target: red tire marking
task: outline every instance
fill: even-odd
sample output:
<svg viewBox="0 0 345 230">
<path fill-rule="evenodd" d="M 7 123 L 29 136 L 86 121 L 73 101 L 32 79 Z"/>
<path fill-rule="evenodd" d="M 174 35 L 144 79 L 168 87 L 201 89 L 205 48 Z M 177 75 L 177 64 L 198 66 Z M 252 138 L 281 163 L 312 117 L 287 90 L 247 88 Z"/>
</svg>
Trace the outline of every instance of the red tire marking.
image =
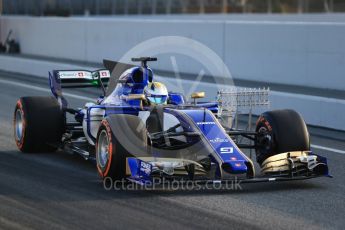
<svg viewBox="0 0 345 230">
<path fill-rule="evenodd" d="M 18 100 L 16 105 L 17 109 L 16 108 L 13 121 L 14 131 L 14 135 L 16 144 L 19 149 L 22 150 L 24 143 L 25 137 L 26 123 L 25 116 L 23 108 L 21 101 L 22 100 Z M 16 114 L 17 110 L 21 110 L 20 111 L 22 115 L 22 136 L 21 140 L 17 140 L 16 127 Z"/>
<path fill-rule="evenodd" d="M 107 177 L 108 174 L 111 166 L 113 151 L 112 134 L 111 129 L 108 122 L 105 120 L 104 120 L 100 123 L 105 127 L 108 137 L 109 144 L 108 147 L 108 151 L 109 157 L 106 166 L 105 170 L 103 170 L 97 163 L 97 168 L 98 172 L 103 178 Z M 98 149 L 98 141 L 97 139 L 96 145 L 96 149 Z"/>
</svg>

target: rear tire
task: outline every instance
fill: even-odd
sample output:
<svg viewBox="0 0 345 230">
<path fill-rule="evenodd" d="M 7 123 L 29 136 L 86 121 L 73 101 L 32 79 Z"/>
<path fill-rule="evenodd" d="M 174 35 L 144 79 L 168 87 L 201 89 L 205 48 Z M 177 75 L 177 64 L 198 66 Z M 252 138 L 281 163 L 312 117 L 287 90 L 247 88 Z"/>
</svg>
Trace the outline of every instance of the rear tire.
<svg viewBox="0 0 345 230">
<path fill-rule="evenodd" d="M 131 115 L 120 114 L 118 115 L 112 115 L 103 120 L 98 131 L 96 143 L 96 156 L 97 170 L 102 179 L 109 177 L 114 180 L 123 180 L 126 176 L 126 157 L 135 157 L 141 155 L 147 155 L 147 131 L 144 124 L 139 117 Z"/>
<path fill-rule="evenodd" d="M 257 121 L 256 130 L 258 134 L 256 141 L 256 156 L 257 162 L 261 165 L 263 161 L 270 157 L 281 153 L 293 151 L 310 151 L 310 142 L 309 135 L 306 124 L 300 114 L 293 110 L 276 110 L 263 113 Z"/>
<path fill-rule="evenodd" d="M 62 135 L 64 130 L 64 115 L 57 100 L 52 97 L 22 97 L 17 102 L 14 114 L 14 136 L 16 144 L 19 150 L 26 153 L 39 152 L 51 152 L 56 151 L 57 147 L 61 142 Z"/>
</svg>

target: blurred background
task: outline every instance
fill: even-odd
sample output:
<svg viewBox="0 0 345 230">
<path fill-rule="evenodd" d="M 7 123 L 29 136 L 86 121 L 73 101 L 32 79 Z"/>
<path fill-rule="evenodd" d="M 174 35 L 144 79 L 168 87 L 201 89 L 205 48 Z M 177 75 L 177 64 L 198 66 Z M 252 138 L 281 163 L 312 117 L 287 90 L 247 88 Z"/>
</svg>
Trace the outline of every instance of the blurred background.
<svg viewBox="0 0 345 230">
<path fill-rule="evenodd" d="M 53 69 L 101 68 L 103 59 L 118 60 L 135 46 L 149 39 L 164 36 L 181 36 L 201 43 L 217 54 L 230 71 L 236 86 L 247 87 L 271 87 L 271 109 L 291 108 L 301 112 L 309 125 L 345 130 L 345 0 L 0 0 L 0 70 L 34 76 L 47 77 L 47 72 Z M 203 66 L 199 63 L 183 55 L 175 54 L 159 55 L 159 61 L 150 65 L 157 73 L 164 75 L 169 87 L 174 89 L 176 66 L 185 82 L 183 85 L 188 88 L 198 75 Z M 206 71 L 205 76 L 199 86 L 204 84 L 212 87 L 208 78 L 212 73 Z M 217 93 L 215 88 L 207 93 L 208 98 L 214 99 Z M 146 56 L 155 55 L 156 50 L 148 49 Z M 172 60 L 173 56 L 176 61 L 175 66 Z"/>
<path fill-rule="evenodd" d="M 206 229 L 310 229 L 335 229 L 344 230 L 345 182 L 345 0 L 0 0 L 0 225 L 0 229 L 69 229 Z M 184 92 L 191 102 L 190 92 L 205 91 L 207 100 L 215 100 L 218 91 L 226 86 L 224 68 L 217 68 L 222 75 L 206 68 L 223 62 L 229 70 L 236 86 L 242 88 L 270 88 L 270 106 L 253 111 L 256 116 L 266 110 L 293 109 L 299 112 L 306 121 L 311 138 L 312 151 L 316 154 L 327 157 L 333 179 L 321 178 L 309 181 L 243 185 L 244 191 L 210 190 L 176 191 L 176 187 L 172 189 L 157 189 L 153 191 L 124 191 L 104 192 L 93 164 L 87 164 L 84 159 L 63 154 L 20 154 L 13 140 L 13 112 L 18 98 L 26 96 L 52 96 L 48 81 L 48 72 L 54 70 L 91 70 L 103 68 L 102 59 L 119 60 L 137 45 L 154 38 L 161 38 L 142 48 L 144 56 L 158 56 L 158 61 L 149 63 L 155 73 L 155 79 L 166 84 L 169 90 Z M 70 108 L 82 108 L 88 102 L 95 101 L 102 93 L 99 88 L 62 89 Z M 168 42 L 182 39 L 195 42 L 184 42 L 178 50 Z M 206 49 L 207 65 L 197 59 Z M 247 125 L 243 121 L 248 115 L 241 114 L 240 127 Z M 164 53 L 167 47 L 174 52 Z M 255 126 L 253 117 L 251 128 Z"/>
<path fill-rule="evenodd" d="M 82 15 L 104 15 L 163 14 L 198 14 L 221 13 L 320 13 L 345 12 L 345 0 L 0 0 L 0 5 L 2 1 L 2 13 L 6 15 L 10 14 L 23 15 L 50 16 L 55 15 L 59 16 Z"/>
<path fill-rule="evenodd" d="M 186 229 L 310 229 L 335 229 L 344 230 L 345 182 L 345 0 L 0 0 L 0 224 L 0 229 L 69 229 Z M 19 154 L 13 139 L 13 114 L 17 99 L 26 96 L 52 96 L 48 81 L 48 71 L 65 69 L 90 70 L 101 68 L 103 59 L 119 60 L 137 45 L 154 38 L 161 38 L 144 47 L 144 56 L 158 56 L 158 61 L 149 63 L 155 73 L 155 79 L 165 83 L 170 91 L 185 88 L 187 98 L 191 101 L 190 92 L 205 91 L 207 99 L 215 100 L 217 89 L 225 87 L 224 76 L 206 68 L 223 61 L 230 71 L 235 84 L 242 89 L 270 87 L 270 107 L 252 111 L 257 115 L 266 110 L 291 108 L 301 113 L 307 124 L 311 138 L 312 151 L 316 154 L 327 157 L 333 179 L 321 178 L 309 181 L 247 185 L 243 191 L 209 190 L 178 191 L 174 188 L 151 191 L 124 191 L 104 192 L 93 164 L 86 164 L 84 159 L 63 154 Z M 62 89 L 70 108 L 81 108 L 88 102 L 94 101 L 101 93 L 100 89 L 85 88 L 77 89 Z M 168 41 L 177 41 L 183 38 L 196 43 L 185 42 L 177 49 L 169 43 L 170 53 L 165 53 Z M 206 50 L 208 60 L 206 65 L 194 57 Z M 195 43 L 205 45 L 201 49 Z"/>
</svg>

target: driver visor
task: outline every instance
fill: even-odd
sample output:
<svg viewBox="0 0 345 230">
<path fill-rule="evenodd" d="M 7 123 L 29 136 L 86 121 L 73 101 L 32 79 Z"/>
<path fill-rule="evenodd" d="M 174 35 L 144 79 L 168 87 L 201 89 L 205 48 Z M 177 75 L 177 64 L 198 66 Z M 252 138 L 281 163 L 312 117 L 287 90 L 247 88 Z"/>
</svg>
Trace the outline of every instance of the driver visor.
<svg viewBox="0 0 345 230">
<path fill-rule="evenodd" d="M 162 95 L 158 95 L 154 96 L 150 95 L 152 96 L 147 97 L 150 102 L 156 104 L 162 104 L 166 103 L 167 100 L 167 96 Z"/>
</svg>

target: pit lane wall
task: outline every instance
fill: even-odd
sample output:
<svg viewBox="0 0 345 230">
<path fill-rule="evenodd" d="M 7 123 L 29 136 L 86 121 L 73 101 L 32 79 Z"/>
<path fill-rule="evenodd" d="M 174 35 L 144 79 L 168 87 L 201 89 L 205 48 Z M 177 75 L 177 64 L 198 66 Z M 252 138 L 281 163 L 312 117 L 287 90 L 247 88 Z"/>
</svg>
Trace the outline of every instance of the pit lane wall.
<svg viewBox="0 0 345 230">
<path fill-rule="evenodd" d="M 159 36 L 176 35 L 194 39 L 204 44 L 213 50 L 223 59 L 230 70 L 234 78 L 275 83 L 345 90 L 344 78 L 345 68 L 345 22 L 328 22 L 260 21 L 211 20 L 183 19 L 167 19 L 159 18 L 155 19 L 125 18 L 88 18 L 6 17 L 2 16 L 0 32 L 3 41 L 9 29 L 14 30 L 14 35 L 20 42 L 23 53 L 92 62 L 100 62 L 103 58 L 118 59 L 134 46 L 147 39 Z M 192 63 L 186 63 L 179 61 L 179 71 L 189 73 L 199 73 L 199 66 Z M 162 60 L 153 67 L 165 70 L 173 70 L 170 60 Z"/>
<path fill-rule="evenodd" d="M 126 52 L 139 43 L 153 37 L 170 35 L 187 37 L 203 43 L 214 51 L 223 59 L 234 78 L 257 81 L 284 84 L 341 90 L 345 90 L 345 22 L 341 21 L 337 22 L 330 21 L 322 22 L 315 21 L 303 22 L 285 20 L 281 21 L 251 21 L 192 19 L 165 18 L 94 18 L 16 17 L 2 16 L 0 20 L 0 34 L 2 42 L 11 28 L 14 32 L 14 37 L 20 42 L 22 53 L 90 62 L 99 62 L 104 58 L 117 60 L 122 57 Z M 287 107 L 299 110 L 310 124 L 345 130 L 344 105 L 343 100 L 321 97 L 308 97 L 279 94 L 272 98 L 273 102 L 272 108 L 282 108 Z M 194 63 L 184 62 L 182 57 L 178 61 L 179 72 L 195 74 L 199 73 L 200 66 Z M 153 68 L 170 71 L 174 70 L 171 61 L 168 57 L 153 64 Z"/>
</svg>

